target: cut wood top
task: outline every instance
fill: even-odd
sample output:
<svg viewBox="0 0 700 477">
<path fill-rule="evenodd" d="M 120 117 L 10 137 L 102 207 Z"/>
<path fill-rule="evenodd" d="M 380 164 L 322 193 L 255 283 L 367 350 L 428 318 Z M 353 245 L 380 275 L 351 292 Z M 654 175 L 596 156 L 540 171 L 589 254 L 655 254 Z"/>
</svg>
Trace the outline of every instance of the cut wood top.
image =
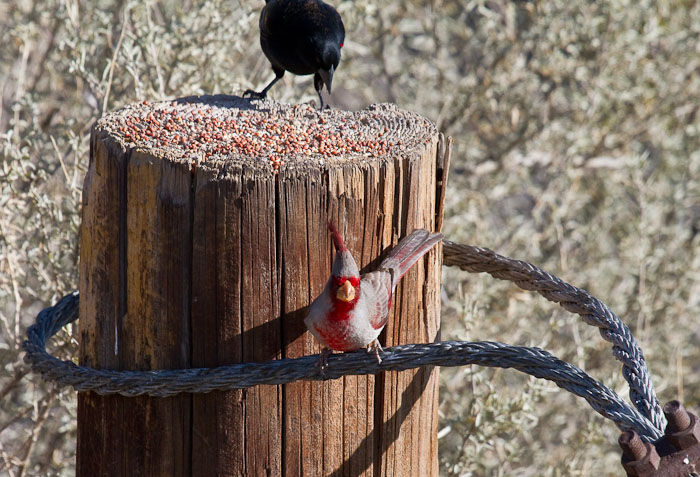
<svg viewBox="0 0 700 477">
<path fill-rule="evenodd" d="M 125 148 L 142 150 L 152 156 L 219 170 L 226 170 L 237 165 L 275 172 L 281 169 L 321 168 L 351 162 L 386 160 L 413 155 L 420 152 L 437 134 L 436 125 L 417 114 L 402 110 L 391 104 L 377 104 L 356 112 L 333 109 L 321 111 L 308 104 L 291 105 L 268 101 L 254 101 L 226 95 L 186 97 L 172 101 L 135 103 L 106 115 L 97 122 L 95 131 L 116 139 Z"/>
</svg>

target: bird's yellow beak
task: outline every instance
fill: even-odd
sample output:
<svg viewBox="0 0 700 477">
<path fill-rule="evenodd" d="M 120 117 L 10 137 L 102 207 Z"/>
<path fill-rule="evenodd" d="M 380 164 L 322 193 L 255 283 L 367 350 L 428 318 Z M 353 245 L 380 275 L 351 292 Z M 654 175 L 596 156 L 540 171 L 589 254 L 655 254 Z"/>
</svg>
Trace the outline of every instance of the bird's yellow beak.
<svg viewBox="0 0 700 477">
<path fill-rule="evenodd" d="M 356 294 L 355 289 L 352 285 L 348 279 L 337 289 L 336 297 L 340 300 L 345 302 L 349 302 L 354 299 Z"/>
</svg>

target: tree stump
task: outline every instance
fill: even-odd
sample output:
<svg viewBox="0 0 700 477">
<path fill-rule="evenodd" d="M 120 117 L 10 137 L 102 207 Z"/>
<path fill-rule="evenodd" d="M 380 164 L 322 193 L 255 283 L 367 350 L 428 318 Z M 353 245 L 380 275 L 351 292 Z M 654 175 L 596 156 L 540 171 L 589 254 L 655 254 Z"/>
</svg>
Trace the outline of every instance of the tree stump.
<svg viewBox="0 0 700 477">
<path fill-rule="evenodd" d="M 325 222 L 334 221 L 363 271 L 371 269 L 399 239 L 416 228 L 440 230 L 450 144 L 428 120 L 390 105 L 377 105 L 356 113 L 244 100 L 228 96 L 210 96 L 131 105 L 100 118 L 92 130 L 90 163 L 84 186 L 80 274 L 80 362 L 96 368 L 145 370 L 202 367 L 303 356 L 321 351 L 302 323 L 309 303 L 321 292 L 330 273 L 333 250 Z M 350 376 L 328 382 L 306 382 L 203 394 L 180 394 L 168 398 L 79 395 L 77 465 L 78 476 L 131 475 L 339 475 L 437 476 L 438 369 L 425 368 L 370 376 Z M 435 340 L 439 330 L 441 247 L 435 248 L 406 275 L 397 289 L 389 322 L 379 341 L 385 346 Z"/>
</svg>

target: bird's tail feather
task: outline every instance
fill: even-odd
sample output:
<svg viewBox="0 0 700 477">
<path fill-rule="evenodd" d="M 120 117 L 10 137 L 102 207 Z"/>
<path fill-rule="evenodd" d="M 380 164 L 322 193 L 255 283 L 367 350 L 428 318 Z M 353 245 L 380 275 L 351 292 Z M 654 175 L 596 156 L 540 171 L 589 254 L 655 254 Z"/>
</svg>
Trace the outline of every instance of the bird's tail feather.
<svg viewBox="0 0 700 477">
<path fill-rule="evenodd" d="M 402 239 L 389 253 L 380 266 L 381 269 L 387 269 L 392 271 L 393 278 L 392 288 L 394 288 L 404 274 L 426 253 L 438 242 L 444 237 L 441 233 L 430 233 L 424 229 L 418 229 Z"/>
</svg>

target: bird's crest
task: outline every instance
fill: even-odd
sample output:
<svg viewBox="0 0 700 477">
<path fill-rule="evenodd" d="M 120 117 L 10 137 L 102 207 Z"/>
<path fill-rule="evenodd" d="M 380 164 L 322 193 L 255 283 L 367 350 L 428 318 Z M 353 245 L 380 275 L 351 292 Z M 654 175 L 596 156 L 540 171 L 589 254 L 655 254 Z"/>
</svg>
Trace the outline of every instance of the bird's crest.
<svg viewBox="0 0 700 477">
<path fill-rule="evenodd" d="M 337 277 L 359 277 L 359 270 L 355 261 L 338 231 L 332 222 L 329 221 L 327 225 L 332 237 L 337 252 L 332 265 L 332 274 Z"/>
<path fill-rule="evenodd" d="M 338 252 L 344 252 L 348 250 L 342 238 L 337 229 L 331 221 L 328 221 L 327 224 L 328 228 L 331 233 L 332 237 L 335 247 Z"/>
</svg>

